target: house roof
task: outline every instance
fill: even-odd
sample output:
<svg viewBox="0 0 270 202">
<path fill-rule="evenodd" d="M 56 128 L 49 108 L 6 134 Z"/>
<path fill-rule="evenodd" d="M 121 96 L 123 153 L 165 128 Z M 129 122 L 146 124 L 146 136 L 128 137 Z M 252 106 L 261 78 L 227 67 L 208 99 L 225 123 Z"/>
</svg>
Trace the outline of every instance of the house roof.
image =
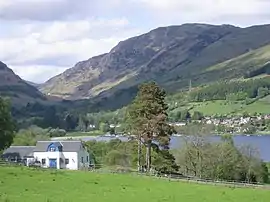
<svg viewBox="0 0 270 202">
<path fill-rule="evenodd" d="M 1 156 L 4 158 L 16 158 L 16 157 L 20 159 L 25 158 L 23 157 L 31 156 L 33 155 L 33 151 L 35 148 L 35 146 L 12 146 L 10 147 L 4 151 L 3 155 Z"/>
<path fill-rule="evenodd" d="M 61 145 L 62 145 L 62 151 L 65 152 L 76 152 L 80 151 L 83 146 L 81 141 L 38 141 L 35 148 L 34 147 L 34 152 L 46 152 L 49 145 L 55 142 L 56 146 Z"/>
</svg>

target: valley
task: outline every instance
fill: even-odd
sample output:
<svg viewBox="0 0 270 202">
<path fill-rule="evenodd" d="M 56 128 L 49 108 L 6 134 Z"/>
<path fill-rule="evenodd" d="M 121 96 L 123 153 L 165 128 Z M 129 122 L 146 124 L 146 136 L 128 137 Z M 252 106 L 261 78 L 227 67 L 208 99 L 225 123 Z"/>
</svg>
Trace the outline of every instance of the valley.
<svg viewBox="0 0 270 202">
<path fill-rule="evenodd" d="M 36 1 L 24 0 L 0 1 L 0 202 L 69 202 L 98 201 L 120 202 L 125 201 L 166 202 L 182 201 L 191 202 L 240 202 L 269 201 L 270 177 L 270 18 L 269 12 L 270 1 L 262 0 L 231 1 L 165 0 L 98 0 L 84 1 L 61 0 L 55 1 L 42 0 Z"/>
<path fill-rule="evenodd" d="M 0 88 L 1 95 L 11 99 L 13 114 L 18 123 L 20 128 L 26 128 L 32 125 L 36 125 L 43 128 L 51 127 L 55 128 L 59 127 L 68 131 L 81 131 L 85 121 L 89 124 L 95 125 L 100 134 L 99 125 L 102 123 L 116 125 L 122 123 L 126 107 L 136 95 L 140 83 L 153 80 L 166 90 L 168 95 L 166 99 L 169 106 L 168 114 L 171 122 L 187 121 L 188 116 L 180 115 L 188 112 L 191 116 L 199 112 L 204 117 L 237 117 L 245 115 L 252 116 L 258 114 L 265 115 L 270 114 L 269 105 L 269 97 L 270 81 L 268 75 L 270 71 L 270 43 L 268 32 L 270 35 L 270 25 L 265 25 L 243 28 L 227 25 L 185 24 L 178 26 L 160 27 L 142 35 L 131 38 L 121 42 L 108 53 L 97 56 L 85 61 L 78 62 L 75 66 L 39 85 L 23 80 L 13 73 L 5 64 L 1 63 L 0 75 L 3 79 Z"/>
</svg>

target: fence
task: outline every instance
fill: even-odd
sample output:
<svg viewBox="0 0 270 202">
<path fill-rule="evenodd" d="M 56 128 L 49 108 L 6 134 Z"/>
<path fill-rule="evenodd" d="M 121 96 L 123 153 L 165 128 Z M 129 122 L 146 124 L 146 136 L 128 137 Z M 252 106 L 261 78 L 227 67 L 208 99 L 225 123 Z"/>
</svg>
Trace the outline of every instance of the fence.
<svg viewBox="0 0 270 202">
<path fill-rule="evenodd" d="M 205 179 L 201 179 L 193 177 L 190 177 L 172 174 L 164 174 L 144 173 L 138 172 L 133 169 L 125 167 L 118 166 L 112 167 L 103 167 L 100 165 L 98 166 L 103 168 L 95 169 L 96 168 L 84 169 L 84 171 L 89 172 L 101 173 L 120 174 L 125 174 L 143 177 L 148 178 L 153 178 L 157 179 L 164 180 L 179 182 L 205 184 L 217 186 L 226 186 L 236 188 L 238 187 L 241 188 L 247 187 L 252 188 L 270 189 L 270 185 L 263 184 L 259 183 L 250 183 L 246 182 L 228 181 L 217 180 Z M 11 162 L 1 161 L 0 159 L 0 167 L 18 166 L 25 166 L 21 163 Z"/>
<path fill-rule="evenodd" d="M 220 180 L 206 179 L 202 179 L 191 176 L 187 177 L 187 176 L 172 174 L 164 174 L 146 173 L 142 173 L 126 167 L 120 167 L 112 169 L 108 168 L 92 169 L 91 172 L 103 173 L 122 174 L 130 174 L 143 177 L 149 177 L 157 179 L 173 181 L 176 181 L 189 183 L 206 184 L 218 186 L 219 185 L 233 187 L 246 187 L 259 188 L 270 189 L 270 185 L 268 185 L 260 183 L 249 183 L 245 181 L 241 182 L 237 181 L 226 181 Z M 98 166 L 101 167 L 103 166 Z"/>
<path fill-rule="evenodd" d="M 9 161 L 5 161 L 1 159 L 0 160 L 0 166 L 22 166 L 26 165 L 22 162 Z"/>
</svg>

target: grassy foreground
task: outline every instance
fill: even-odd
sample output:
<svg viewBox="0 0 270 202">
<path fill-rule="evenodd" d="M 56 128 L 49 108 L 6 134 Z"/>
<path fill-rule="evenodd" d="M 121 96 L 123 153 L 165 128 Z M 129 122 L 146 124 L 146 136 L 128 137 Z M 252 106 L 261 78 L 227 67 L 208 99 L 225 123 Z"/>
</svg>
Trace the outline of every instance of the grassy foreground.
<svg viewBox="0 0 270 202">
<path fill-rule="evenodd" d="M 270 194 L 269 190 L 265 190 L 246 188 L 232 188 L 219 186 L 203 185 L 180 182 L 172 182 L 164 180 L 154 179 L 128 175 L 106 174 L 100 174 L 87 172 L 71 171 L 30 170 L 26 168 L 0 167 L 0 201 L 7 202 L 79 202 L 86 201 L 103 202 L 107 201 L 112 202 L 140 202 L 144 201 L 151 202 L 160 202 L 165 201 L 174 202 L 178 201 L 197 202 L 241 202 L 239 201 L 248 202 L 269 202 Z"/>
</svg>

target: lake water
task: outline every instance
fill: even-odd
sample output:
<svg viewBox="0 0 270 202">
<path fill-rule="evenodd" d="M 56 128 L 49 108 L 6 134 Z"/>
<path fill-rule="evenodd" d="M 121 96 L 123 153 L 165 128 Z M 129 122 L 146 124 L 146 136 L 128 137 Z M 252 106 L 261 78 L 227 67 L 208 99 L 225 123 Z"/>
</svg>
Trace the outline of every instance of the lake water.
<svg viewBox="0 0 270 202">
<path fill-rule="evenodd" d="M 267 162 L 270 162 L 270 135 L 255 136 L 251 136 L 237 135 L 238 136 L 233 136 L 234 142 L 236 146 L 242 146 L 249 145 L 256 149 L 259 153 L 261 157 L 261 159 Z M 114 139 L 119 139 L 125 141 L 128 139 L 125 137 L 106 137 L 102 136 L 98 137 L 92 137 L 88 136 L 86 137 L 78 138 L 84 141 L 96 140 L 99 141 L 108 141 Z M 171 139 L 171 143 L 170 148 L 175 149 L 179 148 L 181 146 L 181 142 L 183 142 L 183 137 L 179 136 L 173 136 Z M 220 136 L 211 136 L 211 140 L 214 141 L 218 141 L 220 138 Z M 77 137 L 73 137 L 74 140 Z"/>
</svg>

